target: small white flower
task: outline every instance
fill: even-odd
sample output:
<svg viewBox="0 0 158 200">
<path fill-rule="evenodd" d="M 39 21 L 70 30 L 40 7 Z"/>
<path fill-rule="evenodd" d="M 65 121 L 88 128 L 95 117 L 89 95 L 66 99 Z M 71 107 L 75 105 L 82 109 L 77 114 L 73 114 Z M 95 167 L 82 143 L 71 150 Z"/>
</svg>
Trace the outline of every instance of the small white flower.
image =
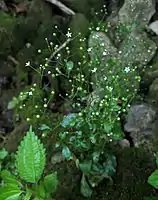
<svg viewBox="0 0 158 200">
<path fill-rule="evenodd" d="M 127 73 L 130 72 L 130 68 L 129 67 L 125 67 L 124 71 Z"/>
<path fill-rule="evenodd" d="M 29 93 L 28 91 L 29 96 L 33 96 L 31 95 L 33 94 L 31 90 Z"/>
<path fill-rule="evenodd" d="M 103 55 L 106 56 L 107 54 L 107 52 L 103 52 Z"/>
<path fill-rule="evenodd" d="M 107 80 L 107 77 L 105 75 L 104 80 Z"/>
<path fill-rule="evenodd" d="M 101 29 L 98 27 L 95 29 L 98 31 Z"/>
<path fill-rule="evenodd" d="M 40 118 L 40 115 L 36 115 L 36 118 Z"/>
<path fill-rule="evenodd" d="M 103 43 L 101 43 L 101 46 L 105 46 L 105 44 Z"/>
<path fill-rule="evenodd" d="M 47 106 L 47 104 L 44 104 L 45 109 Z"/>
<path fill-rule="evenodd" d="M 89 48 L 88 47 L 87 52 L 91 52 L 92 50 L 93 49 Z"/>
<path fill-rule="evenodd" d="M 71 33 L 68 31 L 66 35 L 69 39 L 70 38 L 72 37 L 72 33 Z"/>
<path fill-rule="evenodd" d="M 26 62 L 25 66 L 28 67 L 31 65 L 30 61 Z"/>
<path fill-rule="evenodd" d="M 93 68 L 95 69 L 91 70 L 93 74 L 94 73 L 97 71 L 97 68 Z"/>
</svg>

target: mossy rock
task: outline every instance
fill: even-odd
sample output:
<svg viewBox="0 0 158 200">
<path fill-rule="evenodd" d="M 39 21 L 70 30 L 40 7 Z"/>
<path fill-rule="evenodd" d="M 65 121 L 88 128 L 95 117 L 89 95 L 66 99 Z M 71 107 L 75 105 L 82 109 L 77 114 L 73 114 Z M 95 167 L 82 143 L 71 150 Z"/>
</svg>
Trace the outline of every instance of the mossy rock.
<svg viewBox="0 0 158 200">
<path fill-rule="evenodd" d="M 5 56 L 9 53 L 11 52 L 11 46 L 13 39 L 13 31 L 16 25 L 16 19 L 12 17 L 8 14 L 1 12 L 0 13 L 0 45 L 1 43 L 0 48 L 0 54 L 1 56 Z"/>
<path fill-rule="evenodd" d="M 83 41 L 80 41 L 80 39 L 82 39 L 87 38 L 89 34 L 89 29 L 88 31 L 89 26 L 89 22 L 85 17 L 83 14 L 79 13 L 72 17 L 72 21 L 71 19 L 69 26 L 70 28 L 70 32 L 72 32 L 72 37 L 77 37 L 73 40 L 72 40 L 69 47 L 70 47 L 70 51 L 73 55 L 72 57 L 73 61 L 77 63 L 82 61 L 83 59 L 83 55 L 87 56 L 84 58 L 86 59 L 88 58 L 87 49 L 87 40 Z M 81 49 L 82 46 L 82 51 Z M 80 32 L 80 36 L 79 34 Z"/>
</svg>

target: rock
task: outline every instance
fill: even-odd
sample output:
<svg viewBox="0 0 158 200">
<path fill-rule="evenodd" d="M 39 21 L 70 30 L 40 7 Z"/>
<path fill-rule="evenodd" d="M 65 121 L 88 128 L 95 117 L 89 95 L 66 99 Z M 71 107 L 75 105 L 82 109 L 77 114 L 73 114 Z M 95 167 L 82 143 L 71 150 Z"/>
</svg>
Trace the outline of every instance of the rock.
<svg viewBox="0 0 158 200">
<path fill-rule="evenodd" d="M 89 49 L 89 53 L 92 60 L 96 59 L 101 60 L 105 62 L 107 60 L 111 57 L 113 57 L 117 56 L 117 51 L 116 47 L 115 47 L 110 39 L 105 33 L 101 32 L 94 31 L 90 34 L 88 42 Z"/>
<path fill-rule="evenodd" d="M 158 20 L 153 22 L 149 25 L 149 27 L 154 33 L 156 33 L 157 36 L 158 34 Z"/>
<path fill-rule="evenodd" d="M 55 165 L 64 161 L 65 159 L 63 157 L 61 152 L 58 152 L 54 154 L 51 158 L 51 164 L 54 165 Z"/>
<path fill-rule="evenodd" d="M 134 21 L 135 22 L 141 25 L 147 25 L 151 18 L 155 12 L 155 0 L 125 0 L 124 4 L 120 10 L 119 13 L 119 19 L 121 23 L 126 24 L 127 22 L 127 24 Z"/>
<path fill-rule="evenodd" d="M 122 139 L 124 140 L 120 140 L 118 143 L 120 146 L 121 147 L 123 148 L 130 147 L 130 142 L 126 139 Z"/>
<path fill-rule="evenodd" d="M 156 111 L 150 106 L 146 104 L 139 104 L 131 106 L 131 107 L 127 117 L 127 121 L 124 127 L 125 131 L 129 133 L 131 138 L 133 139 L 134 146 L 138 147 L 139 146 L 142 144 L 150 143 L 151 138 L 152 140 L 153 132 L 153 123 L 156 117 Z"/>
<path fill-rule="evenodd" d="M 149 88 L 149 92 L 148 95 L 149 100 L 157 106 L 158 106 L 158 78 L 156 78 L 153 82 Z"/>
<path fill-rule="evenodd" d="M 150 86 L 157 77 L 158 79 L 158 62 L 156 61 L 153 65 L 149 66 L 146 67 L 142 76 L 141 85 L 141 87 L 142 91 L 146 91 L 144 90 L 148 91 Z"/>
<path fill-rule="evenodd" d="M 125 65 L 140 65 L 142 66 L 148 63 L 153 57 L 157 49 L 157 47 L 155 43 L 146 36 L 148 35 L 144 32 L 142 33 L 136 32 L 138 31 L 134 31 L 126 37 L 120 46 L 119 50 L 121 53 L 122 61 L 124 64 Z"/>
<path fill-rule="evenodd" d="M 8 12 L 8 6 L 7 8 L 6 4 L 4 0 L 0 0 L 0 11 L 3 11 Z"/>
</svg>

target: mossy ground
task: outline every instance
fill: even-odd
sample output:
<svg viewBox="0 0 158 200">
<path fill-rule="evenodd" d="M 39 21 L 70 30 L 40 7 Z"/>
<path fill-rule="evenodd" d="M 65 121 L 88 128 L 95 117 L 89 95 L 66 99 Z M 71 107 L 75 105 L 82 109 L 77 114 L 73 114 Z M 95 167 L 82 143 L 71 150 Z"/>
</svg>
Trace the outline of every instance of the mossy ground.
<svg viewBox="0 0 158 200">
<path fill-rule="evenodd" d="M 118 164 L 117 173 L 114 178 L 114 185 L 109 185 L 106 180 L 101 183 L 98 188 L 95 189 L 91 198 L 88 199 L 96 200 L 142 200 L 146 196 L 152 196 L 156 195 L 156 191 L 147 183 L 148 176 L 153 172 L 156 167 L 154 157 L 150 153 L 143 149 L 130 148 L 121 150 L 118 152 Z M 51 167 L 51 170 L 57 170 L 58 173 L 59 183 L 57 192 L 54 199 L 66 200 L 67 199 L 72 200 L 76 199 L 77 200 L 82 200 L 87 199 L 80 195 L 80 179 L 81 175 L 79 171 L 78 171 L 73 163 L 61 163 Z"/>
</svg>

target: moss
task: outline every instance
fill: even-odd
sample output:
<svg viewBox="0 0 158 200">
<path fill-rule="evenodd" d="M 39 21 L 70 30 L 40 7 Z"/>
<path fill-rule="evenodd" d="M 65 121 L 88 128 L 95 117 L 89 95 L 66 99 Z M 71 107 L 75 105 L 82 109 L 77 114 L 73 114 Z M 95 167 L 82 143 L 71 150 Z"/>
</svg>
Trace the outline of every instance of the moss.
<svg viewBox="0 0 158 200">
<path fill-rule="evenodd" d="M 142 200 L 146 196 L 152 196 L 156 195 L 156 191 L 147 183 L 148 176 L 153 172 L 156 167 L 155 164 L 155 160 L 150 153 L 143 149 L 128 148 L 130 149 L 120 150 L 118 154 L 118 162 L 117 173 L 114 179 L 114 185 L 109 185 L 105 180 L 96 188 L 94 190 L 91 200 Z M 62 184 L 58 188 L 56 196 L 60 199 L 67 200 L 65 199 L 74 200 L 72 199 L 81 200 L 88 199 L 83 197 L 80 193 L 80 175 L 79 171 L 77 177 L 75 166 L 68 164 L 70 165 L 62 164 L 58 164 L 55 169 L 59 172 L 59 179 Z M 64 196 L 62 191 L 63 186 L 64 188 Z M 69 185 L 71 185 L 71 190 L 69 190 Z"/>
<path fill-rule="evenodd" d="M 94 197 L 93 199 L 99 199 L 114 200 L 118 199 L 119 200 L 134 200 L 143 199 L 144 196 L 151 196 L 156 192 L 152 188 L 147 182 L 148 176 L 153 172 L 156 167 L 155 164 L 155 160 L 151 155 L 150 153 L 143 149 L 140 149 L 131 148 L 120 151 L 118 155 L 118 167 L 116 176 L 114 181 L 114 185 L 106 187 L 102 184 L 99 188 L 97 188 L 95 196 L 96 195 L 100 197 L 98 198 Z"/>
<path fill-rule="evenodd" d="M 16 24 L 16 19 L 5 13 L 1 12 L 0 13 L 0 45 L 1 43 L 0 48 L 0 56 L 5 56 L 11 52 L 11 44 L 13 40 L 13 31 Z"/>
</svg>

